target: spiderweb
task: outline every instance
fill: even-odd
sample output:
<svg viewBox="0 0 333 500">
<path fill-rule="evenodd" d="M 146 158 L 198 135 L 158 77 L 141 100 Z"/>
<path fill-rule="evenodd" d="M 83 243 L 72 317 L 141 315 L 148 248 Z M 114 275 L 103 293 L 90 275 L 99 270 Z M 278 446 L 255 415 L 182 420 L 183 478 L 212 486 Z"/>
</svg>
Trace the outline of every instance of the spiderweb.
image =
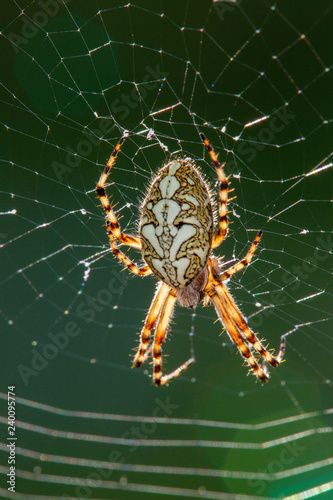
<svg viewBox="0 0 333 500">
<path fill-rule="evenodd" d="M 2 358 L 1 427 L 5 431 L 0 450 L 1 497 L 23 499 L 75 498 L 142 499 L 150 498 L 265 499 L 332 498 L 332 199 L 332 3 L 248 1 L 124 2 L 57 0 L 9 1 L 1 20 L 1 47 L 6 70 L 1 77 L 2 134 L 1 167 Z M 229 235 L 217 252 L 229 266 L 244 256 L 259 229 L 265 232 L 250 266 L 231 280 L 228 287 L 254 330 L 277 351 L 282 334 L 287 337 L 286 362 L 272 371 L 269 383 L 263 386 L 252 377 L 219 325 L 213 308 L 177 309 L 164 350 L 164 369 L 171 371 L 193 355 L 197 362 L 168 386 L 158 389 L 151 385 L 151 365 L 132 371 L 130 356 L 154 292 L 155 278 L 133 278 L 110 253 L 102 209 L 95 193 L 96 183 L 117 141 L 127 134 L 107 187 L 124 232 L 136 232 L 139 203 L 154 172 L 172 155 L 187 155 L 196 161 L 217 193 L 216 175 L 198 133 L 205 133 L 225 167 L 236 196 L 229 204 Z M 15 386 L 16 412 L 16 493 L 8 492 L 7 386 Z M 138 253 L 128 250 L 128 256 L 139 261 Z"/>
</svg>

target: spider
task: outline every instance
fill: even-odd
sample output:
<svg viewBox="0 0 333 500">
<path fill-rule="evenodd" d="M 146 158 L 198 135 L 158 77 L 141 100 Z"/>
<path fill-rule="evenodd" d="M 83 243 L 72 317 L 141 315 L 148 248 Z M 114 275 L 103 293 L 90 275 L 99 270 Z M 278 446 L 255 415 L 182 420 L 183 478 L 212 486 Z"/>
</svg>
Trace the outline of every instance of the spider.
<svg viewBox="0 0 333 500">
<path fill-rule="evenodd" d="M 175 370 L 166 375 L 162 375 L 162 345 L 165 339 L 176 301 L 182 306 L 189 308 L 196 308 L 202 300 L 206 307 L 212 302 L 217 314 L 230 338 L 249 365 L 252 372 L 264 383 L 268 380 L 267 363 L 275 367 L 279 365 L 284 355 L 285 342 L 282 338 L 278 357 L 273 357 L 253 333 L 228 291 L 224 283 L 234 274 L 247 266 L 250 262 L 263 232 L 258 233 L 245 257 L 227 270 L 221 271 L 219 261 L 213 254 L 213 250 L 219 246 L 227 235 L 228 227 L 227 217 L 228 181 L 212 147 L 204 135 L 200 134 L 215 167 L 220 185 L 219 194 L 219 217 L 218 226 L 214 234 L 213 230 L 214 222 L 212 195 L 198 167 L 188 158 L 175 158 L 163 165 L 157 173 L 141 206 L 141 215 L 139 225 L 139 236 L 123 234 L 105 191 L 105 184 L 125 137 L 118 142 L 100 178 L 96 189 L 107 216 L 107 230 L 113 254 L 133 273 L 140 276 L 155 275 L 160 281 L 145 320 L 140 337 L 140 343 L 132 365 L 139 368 L 146 360 L 151 351 L 153 359 L 153 383 L 158 386 L 165 384 L 182 373 L 195 359 L 191 358 Z M 118 248 L 117 241 L 141 251 L 142 257 L 146 264 L 140 268 Z M 154 338 L 149 346 L 151 334 L 155 330 Z M 263 365 L 259 365 L 257 359 L 263 357 Z"/>
</svg>

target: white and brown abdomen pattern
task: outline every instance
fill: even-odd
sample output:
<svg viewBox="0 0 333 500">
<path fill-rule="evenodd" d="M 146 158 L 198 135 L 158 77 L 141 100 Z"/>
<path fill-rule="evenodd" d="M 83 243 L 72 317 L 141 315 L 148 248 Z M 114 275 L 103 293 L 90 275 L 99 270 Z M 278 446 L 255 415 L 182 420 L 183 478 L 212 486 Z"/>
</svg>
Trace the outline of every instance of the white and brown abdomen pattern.
<svg viewBox="0 0 333 500">
<path fill-rule="evenodd" d="M 142 245 L 142 256 L 157 277 L 175 289 L 180 289 L 185 287 L 194 280 L 206 264 L 210 252 L 213 233 L 213 215 L 211 198 L 207 187 L 199 171 L 188 158 L 172 160 L 162 168 L 152 184 L 142 206 L 139 231 Z"/>
</svg>

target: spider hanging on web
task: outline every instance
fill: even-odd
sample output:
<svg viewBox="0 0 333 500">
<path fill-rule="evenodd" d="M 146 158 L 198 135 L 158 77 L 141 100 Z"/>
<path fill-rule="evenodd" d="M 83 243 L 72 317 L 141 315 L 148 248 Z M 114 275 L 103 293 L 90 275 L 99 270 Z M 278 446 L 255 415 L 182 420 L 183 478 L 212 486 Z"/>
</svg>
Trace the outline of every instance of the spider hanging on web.
<svg viewBox="0 0 333 500">
<path fill-rule="evenodd" d="M 228 230 L 227 215 L 228 181 L 213 149 L 204 135 L 200 135 L 215 166 L 220 185 L 219 223 L 214 235 L 214 223 L 212 195 L 198 167 L 188 158 L 176 158 L 166 163 L 157 173 L 142 204 L 140 212 L 139 236 L 133 236 L 122 233 L 117 219 L 104 189 L 108 175 L 123 141 L 124 137 L 117 144 L 97 185 L 97 192 L 107 216 L 107 230 L 113 254 L 134 274 L 142 276 L 153 274 L 160 280 L 141 332 L 140 343 L 132 365 L 139 368 L 146 360 L 151 350 L 153 358 L 153 381 L 157 386 L 167 383 L 185 370 L 195 360 L 191 358 L 174 371 L 166 375 L 162 375 L 162 348 L 176 301 L 182 306 L 195 309 L 202 300 L 207 307 L 212 301 L 217 314 L 230 338 L 257 377 L 264 382 L 268 381 L 267 363 L 278 367 L 284 355 L 285 342 L 283 337 L 278 355 L 274 358 L 252 332 L 224 284 L 232 275 L 249 265 L 263 231 L 258 233 L 245 257 L 227 270 L 221 270 L 219 262 L 212 252 L 223 242 Z M 117 241 L 141 251 L 145 266 L 139 267 L 126 256 L 117 246 Z M 156 330 L 151 345 L 149 345 L 152 330 Z M 259 365 L 257 359 L 260 355 L 263 359 L 263 366 Z"/>
</svg>

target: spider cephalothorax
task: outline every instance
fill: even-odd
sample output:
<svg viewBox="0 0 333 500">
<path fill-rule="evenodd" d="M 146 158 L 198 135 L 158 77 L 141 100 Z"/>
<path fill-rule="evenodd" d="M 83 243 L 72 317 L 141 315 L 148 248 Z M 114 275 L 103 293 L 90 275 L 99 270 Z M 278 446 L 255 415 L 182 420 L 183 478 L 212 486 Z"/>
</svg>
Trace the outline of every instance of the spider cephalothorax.
<svg viewBox="0 0 333 500">
<path fill-rule="evenodd" d="M 223 282 L 248 265 L 259 242 L 262 232 L 258 233 L 245 258 L 225 271 L 221 271 L 218 260 L 214 256 L 212 250 L 220 245 L 227 233 L 227 211 L 228 181 L 208 140 L 201 134 L 202 139 L 208 150 L 215 167 L 220 183 L 219 197 L 220 201 L 218 228 L 213 234 L 214 219 L 210 191 L 199 170 L 189 158 L 176 158 L 170 161 L 160 169 L 150 187 L 141 208 L 141 214 L 138 237 L 127 235 L 121 232 L 117 219 L 111 207 L 104 189 L 106 180 L 123 140 L 119 141 L 97 185 L 97 191 L 107 215 L 107 228 L 113 253 L 135 274 L 143 276 L 153 273 L 160 281 L 140 335 L 140 344 L 132 365 L 139 367 L 147 358 L 151 350 L 154 363 L 153 380 L 156 385 L 165 384 L 185 370 L 195 359 L 190 359 L 168 375 L 162 375 L 161 364 L 162 347 L 176 300 L 184 307 L 195 307 L 203 300 L 205 305 L 212 303 L 226 331 L 250 366 L 256 376 L 264 382 L 268 380 L 266 365 L 278 366 L 284 355 L 285 344 L 283 338 L 277 358 L 272 356 L 253 333 L 232 298 Z M 140 250 L 146 266 L 138 267 L 117 247 L 116 240 L 122 243 Z M 264 366 L 260 366 L 256 359 L 260 355 L 264 358 Z M 154 339 L 149 347 L 150 335 L 155 330 Z"/>
</svg>

